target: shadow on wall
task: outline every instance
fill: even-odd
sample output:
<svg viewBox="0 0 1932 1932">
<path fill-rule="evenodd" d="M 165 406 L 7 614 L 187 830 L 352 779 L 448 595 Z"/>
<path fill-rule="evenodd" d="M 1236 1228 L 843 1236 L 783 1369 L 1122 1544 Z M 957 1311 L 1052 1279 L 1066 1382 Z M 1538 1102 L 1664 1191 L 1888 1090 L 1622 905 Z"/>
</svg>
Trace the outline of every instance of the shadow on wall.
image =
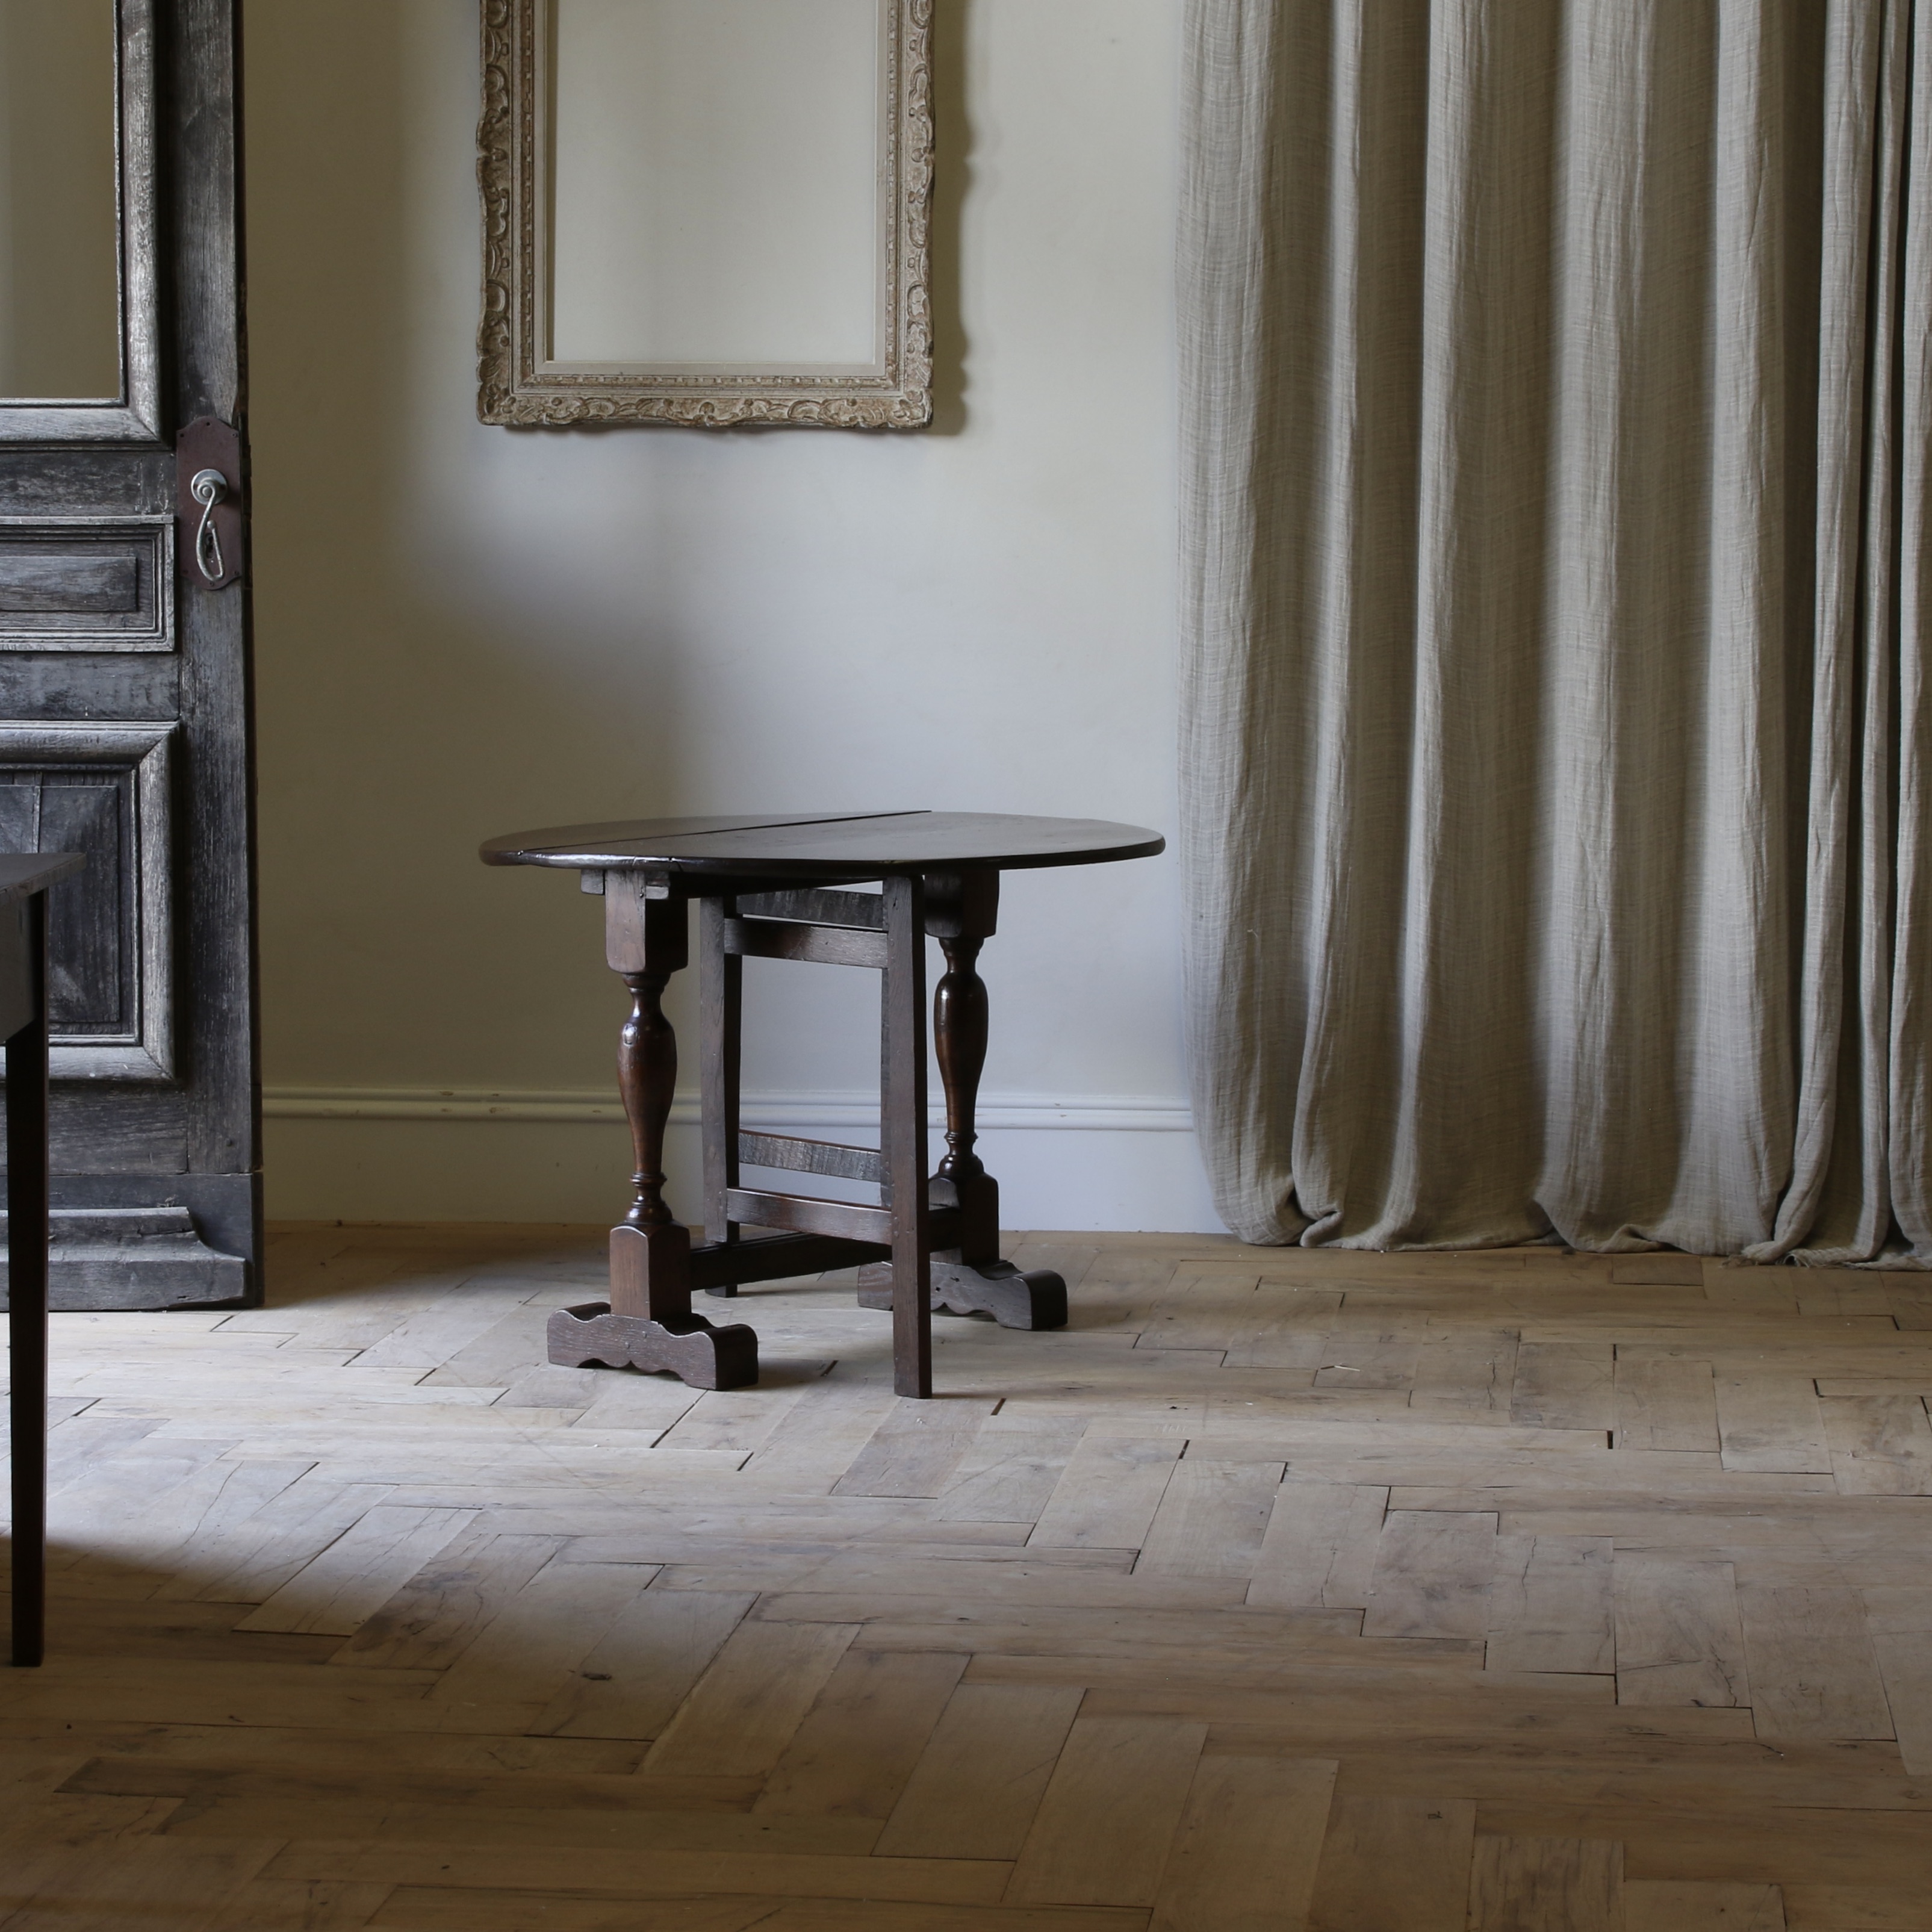
<svg viewBox="0 0 1932 1932">
<path fill-rule="evenodd" d="M 435 981 L 432 1028 L 400 1028 L 382 1056 L 394 1081 L 435 1080 L 449 1061 L 430 1036 L 489 1039 L 505 1077 L 546 1088 L 607 1080 L 608 993 L 580 919 L 547 882 L 485 873 L 472 856 L 482 836 L 566 817 L 645 814 L 708 808 L 686 722 L 701 706 L 687 678 L 695 644 L 680 608 L 706 596 L 677 578 L 676 464 L 638 447 L 680 432 L 479 430 L 473 419 L 477 208 L 466 148 L 460 182 L 447 148 L 457 112 L 473 124 L 475 74 L 439 76 L 448 111 L 424 116 L 425 55 L 447 49 L 452 6 L 353 0 L 326 12 L 254 3 L 248 16 L 250 309 L 266 1058 L 271 1082 L 325 1081 L 337 1063 L 368 1060 L 364 1016 L 393 1004 L 400 980 Z M 936 110 L 943 158 L 934 200 L 936 429 L 956 435 L 966 424 L 958 227 L 970 168 L 965 76 L 969 0 L 942 0 L 935 13 Z M 765 475 L 802 468 L 780 445 L 806 433 L 746 430 L 718 440 L 771 451 Z M 493 936 L 487 973 L 452 949 L 464 926 Z M 559 1061 L 558 1015 L 568 1010 L 590 1022 Z M 599 550 L 596 572 L 580 568 L 587 542 Z"/>
<path fill-rule="evenodd" d="M 544 615 L 477 591 L 440 519 L 438 465 L 463 458 L 453 441 L 474 433 L 473 356 L 444 324 L 452 262 L 476 257 L 474 196 L 460 208 L 436 179 L 418 198 L 424 8 L 351 0 L 328 10 L 249 8 L 250 268 L 265 999 L 270 1079 L 326 1078 L 340 1058 L 356 1064 L 362 1016 L 380 1032 L 400 983 L 432 976 L 437 1033 L 490 1039 L 514 1058 L 520 1012 L 536 1001 L 601 1016 L 608 989 L 577 919 L 539 917 L 475 861 L 482 836 L 556 816 L 559 802 L 596 795 L 617 814 L 676 810 L 680 794 L 679 652 L 634 613 L 556 599 L 550 622 L 568 624 L 568 656 L 544 648 Z M 650 704 L 596 703 L 584 664 L 621 658 L 626 686 L 648 685 Z M 416 1067 L 406 1028 L 384 1042 L 393 1078 L 435 1078 L 440 1058 L 429 1041 Z M 452 943 L 463 928 L 503 935 L 483 972 Z M 554 1018 L 541 1029 L 542 1085 L 568 1084 L 556 1065 Z M 600 1029 L 579 1072 L 604 1082 L 609 1042 Z M 468 223 L 467 248 L 452 247 L 454 220 Z M 650 515 L 633 496 L 626 507 L 634 527 Z"/>
</svg>

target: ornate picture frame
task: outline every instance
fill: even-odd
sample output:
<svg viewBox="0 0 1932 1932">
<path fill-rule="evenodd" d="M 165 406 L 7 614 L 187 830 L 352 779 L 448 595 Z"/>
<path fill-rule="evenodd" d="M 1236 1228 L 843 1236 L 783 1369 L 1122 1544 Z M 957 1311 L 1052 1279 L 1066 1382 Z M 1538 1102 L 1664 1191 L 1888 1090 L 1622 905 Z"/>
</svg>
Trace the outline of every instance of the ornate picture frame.
<svg viewBox="0 0 1932 1932">
<path fill-rule="evenodd" d="M 752 424 L 879 430 L 920 429 L 930 422 L 932 367 L 928 227 L 934 142 L 930 66 L 932 0 L 880 0 L 879 357 L 868 367 L 825 369 L 674 364 L 653 368 L 564 363 L 551 358 L 548 239 L 554 196 L 548 177 L 545 69 L 557 0 L 482 0 L 483 100 L 478 136 L 483 231 L 482 313 L 478 337 L 479 418 L 486 424 L 521 426 L 634 424 L 721 428 Z"/>
</svg>

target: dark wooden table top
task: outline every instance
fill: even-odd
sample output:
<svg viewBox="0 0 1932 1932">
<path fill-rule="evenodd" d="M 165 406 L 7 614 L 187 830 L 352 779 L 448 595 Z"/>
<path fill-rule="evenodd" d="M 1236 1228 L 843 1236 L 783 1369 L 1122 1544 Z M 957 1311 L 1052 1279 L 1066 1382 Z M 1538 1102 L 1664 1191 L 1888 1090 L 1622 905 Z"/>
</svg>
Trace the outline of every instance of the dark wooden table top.
<svg viewBox="0 0 1932 1932">
<path fill-rule="evenodd" d="M 1096 863 L 1152 856 L 1164 849 L 1162 836 L 1147 828 L 1103 821 L 1022 815 L 909 812 L 872 814 L 832 814 L 665 818 L 552 828 L 505 836 L 483 844 L 484 862 L 590 869 L 652 868 L 697 875 L 741 873 L 852 880 L 968 866 L 1012 869 Z"/>
<path fill-rule="evenodd" d="M 77 854 L 19 854 L 0 853 L 0 906 L 29 897 L 83 868 L 84 857 Z"/>
</svg>

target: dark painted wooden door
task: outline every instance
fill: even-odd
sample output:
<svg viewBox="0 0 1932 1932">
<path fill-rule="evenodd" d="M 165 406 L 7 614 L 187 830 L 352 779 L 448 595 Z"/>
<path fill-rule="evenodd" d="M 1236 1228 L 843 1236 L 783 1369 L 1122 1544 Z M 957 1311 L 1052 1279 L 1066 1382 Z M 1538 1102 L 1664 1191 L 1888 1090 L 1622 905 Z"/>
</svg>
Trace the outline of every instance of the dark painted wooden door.
<svg viewBox="0 0 1932 1932">
<path fill-rule="evenodd" d="M 236 0 L 0 0 L 0 850 L 80 850 L 86 870 L 50 896 L 56 1306 L 146 1307 L 244 1300 L 256 1292 L 260 1217 L 255 1034 L 245 410 Z"/>
</svg>

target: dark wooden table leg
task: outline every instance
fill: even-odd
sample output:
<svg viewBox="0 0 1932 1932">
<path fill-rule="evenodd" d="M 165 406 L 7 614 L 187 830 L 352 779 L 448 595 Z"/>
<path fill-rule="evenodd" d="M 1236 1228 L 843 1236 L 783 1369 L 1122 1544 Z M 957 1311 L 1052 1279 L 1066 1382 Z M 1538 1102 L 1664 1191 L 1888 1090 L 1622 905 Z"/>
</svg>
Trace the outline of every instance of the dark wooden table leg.
<svg viewBox="0 0 1932 1932">
<path fill-rule="evenodd" d="M 895 1390 L 902 1397 L 926 1398 L 932 1394 L 929 1206 L 926 1166 L 927 1102 L 923 884 L 918 877 L 898 876 L 884 881 L 888 964 L 884 977 L 881 1141 L 892 1221 L 891 1267 Z"/>
<path fill-rule="evenodd" d="M 735 902 L 712 896 L 700 901 L 700 1101 L 705 1231 L 708 1243 L 737 1244 L 740 1228 L 728 1217 L 728 1192 L 739 1184 L 742 991 L 742 958 L 725 951 L 724 927 Z M 705 1290 L 711 1296 L 728 1298 L 738 1294 L 736 1285 L 721 1284 Z"/>
<path fill-rule="evenodd" d="M 936 1178 L 950 1185 L 962 1216 L 959 1258 L 976 1267 L 999 1260 L 998 1186 L 976 1153 L 976 1096 L 988 1047 L 988 1005 L 986 986 L 976 969 L 984 937 L 964 933 L 939 939 L 947 968 L 935 989 L 934 1000 L 934 1046 L 945 1096 L 946 1150 L 938 1168 Z"/>
<path fill-rule="evenodd" d="M 50 1210 L 47 1150 L 48 1045 L 45 1013 L 45 898 L 37 892 L 16 910 L 26 927 L 26 952 L 34 1018 L 6 1041 L 5 1114 L 8 1132 L 7 1183 L 11 1492 L 11 1583 L 12 1661 L 17 1666 L 38 1666 L 44 1654 L 46 1434 L 48 1372 L 47 1272 Z"/>
<path fill-rule="evenodd" d="M 957 1204 L 962 1216 L 961 1246 L 934 1252 L 930 1263 L 932 1306 L 959 1314 L 988 1313 L 1002 1325 L 1031 1330 L 1060 1328 L 1068 1319 L 1064 1280 L 1050 1270 L 1023 1272 L 999 1256 L 999 1187 L 976 1154 L 976 1100 L 988 1042 L 988 1000 L 976 966 L 984 940 L 996 930 L 998 872 L 968 871 L 955 880 L 932 880 L 926 909 L 926 930 L 941 946 L 948 969 L 934 991 L 934 1046 L 946 1099 L 947 1150 L 934 1175 L 932 1195 L 937 1204 Z M 859 1298 L 864 1306 L 890 1306 L 890 1265 L 880 1263 L 861 1270 Z"/>
<path fill-rule="evenodd" d="M 623 1222 L 610 1232 L 610 1301 L 555 1311 L 548 1325 L 549 1360 L 568 1366 L 595 1363 L 672 1372 L 692 1386 L 712 1389 L 744 1387 L 757 1381 L 756 1334 L 742 1324 L 718 1328 L 692 1311 L 689 1230 L 676 1220 L 663 1197 L 664 1136 L 674 1096 L 678 1061 L 675 1034 L 662 1008 L 663 992 L 688 958 L 688 908 L 684 898 L 646 898 L 640 878 L 608 874 L 605 896 L 607 959 L 632 993 L 632 1012 L 622 1033 L 618 1064 L 620 1084 L 634 1145 L 634 1200 Z"/>
</svg>

